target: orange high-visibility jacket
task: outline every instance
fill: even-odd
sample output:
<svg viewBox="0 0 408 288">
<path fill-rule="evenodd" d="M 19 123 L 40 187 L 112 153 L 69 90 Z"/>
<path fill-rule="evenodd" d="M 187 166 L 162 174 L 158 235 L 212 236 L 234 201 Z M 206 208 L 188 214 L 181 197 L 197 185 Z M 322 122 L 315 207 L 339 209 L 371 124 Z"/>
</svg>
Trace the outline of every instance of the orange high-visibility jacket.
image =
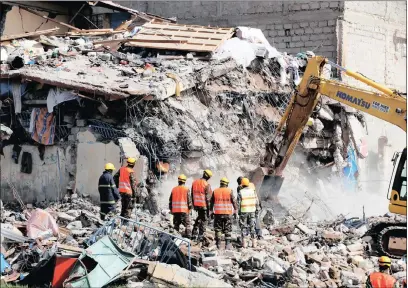
<svg viewBox="0 0 408 288">
<path fill-rule="evenodd" d="M 172 213 L 189 213 L 188 204 L 188 195 L 189 189 L 185 186 L 177 186 L 173 188 L 171 193 L 172 197 Z"/>
<path fill-rule="evenodd" d="M 232 189 L 224 187 L 220 188 L 218 188 L 214 190 L 214 195 L 213 193 L 214 201 L 214 214 L 232 215 L 233 213 L 233 205 L 231 201 L 231 199 Z"/>
<path fill-rule="evenodd" d="M 396 282 L 396 280 L 393 276 L 380 272 L 375 272 L 370 274 L 369 279 L 370 283 L 373 288 L 393 288 Z"/>
<path fill-rule="evenodd" d="M 119 183 L 119 192 L 121 193 L 125 193 L 131 195 L 132 195 L 132 189 L 130 179 L 130 173 L 134 172 L 135 171 L 131 168 L 126 166 L 120 168 Z"/>
<path fill-rule="evenodd" d="M 198 179 L 194 181 L 192 185 L 193 196 L 193 200 L 194 206 L 199 207 L 206 207 L 206 200 L 205 189 L 208 184 L 206 180 L 204 179 Z"/>
</svg>

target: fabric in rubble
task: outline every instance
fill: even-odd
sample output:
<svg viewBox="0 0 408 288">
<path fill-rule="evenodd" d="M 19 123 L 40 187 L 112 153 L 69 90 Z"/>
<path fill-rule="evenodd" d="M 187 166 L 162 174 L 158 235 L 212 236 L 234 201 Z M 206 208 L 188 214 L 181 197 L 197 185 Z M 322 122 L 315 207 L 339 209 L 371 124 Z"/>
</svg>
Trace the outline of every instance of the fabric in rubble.
<svg viewBox="0 0 408 288">
<path fill-rule="evenodd" d="M 3 254 L 0 254 L 0 269 L 1 273 L 4 273 L 5 269 L 9 268 L 10 266 L 9 264 L 5 259 Z"/>
<path fill-rule="evenodd" d="M 46 108 L 34 108 L 32 112 L 30 123 L 30 130 L 32 139 L 37 142 L 41 144 L 48 145 L 54 145 L 55 129 L 55 117 L 53 113 L 48 113 Z"/>
<path fill-rule="evenodd" d="M 21 165 L 21 172 L 24 173 L 31 174 L 32 170 L 32 157 L 31 153 L 27 152 L 23 152 L 22 156 Z"/>
<path fill-rule="evenodd" d="M 61 103 L 72 100 L 77 99 L 77 96 L 71 91 L 65 90 L 58 87 L 56 88 L 51 88 L 48 93 L 47 100 L 47 105 L 48 113 L 52 113 L 54 107 Z"/>
<path fill-rule="evenodd" d="M 58 235 L 59 231 L 58 225 L 55 220 L 50 213 L 44 210 L 37 208 L 32 212 L 30 217 L 27 222 L 27 236 L 30 238 L 37 239 L 35 238 L 54 235 Z"/>
<path fill-rule="evenodd" d="M 11 86 L 13 96 L 15 113 L 17 114 L 21 113 L 22 104 L 21 101 L 22 92 L 21 91 L 21 84 L 16 82 L 13 82 Z"/>
<path fill-rule="evenodd" d="M 105 236 L 98 241 L 81 254 L 71 271 L 69 278 L 64 282 L 64 286 L 77 287 L 85 288 L 86 287 L 102 287 L 117 279 L 121 271 L 127 267 L 131 262 L 135 255 L 121 250 L 109 236 Z"/>
</svg>

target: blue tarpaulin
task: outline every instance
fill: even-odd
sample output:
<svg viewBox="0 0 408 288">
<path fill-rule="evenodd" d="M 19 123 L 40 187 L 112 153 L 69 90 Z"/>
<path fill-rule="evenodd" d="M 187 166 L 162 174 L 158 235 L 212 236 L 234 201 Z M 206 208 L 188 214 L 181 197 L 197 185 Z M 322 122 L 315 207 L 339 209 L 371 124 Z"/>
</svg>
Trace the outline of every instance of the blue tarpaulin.
<svg viewBox="0 0 408 288">
<path fill-rule="evenodd" d="M 7 261 L 5 259 L 3 254 L 1 254 L 0 263 L 0 269 L 2 274 L 5 270 L 5 269 L 10 267 L 9 263 L 7 263 Z"/>
<path fill-rule="evenodd" d="M 355 190 L 357 186 L 356 172 L 358 172 L 358 168 L 356 155 L 355 150 L 351 147 L 353 146 L 349 145 L 348 150 L 348 155 L 347 159 L 348 165 L 343 169 L 343 173 L 345 177 L 345 182 L 344 180 L 346 190 L 351 191 L 355 191 Z"/>
</svg>

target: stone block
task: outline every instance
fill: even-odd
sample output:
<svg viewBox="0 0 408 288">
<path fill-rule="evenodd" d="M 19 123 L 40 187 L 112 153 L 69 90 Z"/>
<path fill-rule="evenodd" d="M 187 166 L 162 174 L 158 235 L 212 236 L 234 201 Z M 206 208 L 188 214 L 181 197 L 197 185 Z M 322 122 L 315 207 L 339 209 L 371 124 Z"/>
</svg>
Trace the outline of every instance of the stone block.
<svg viewBox="0 0 408 288">
<path fill-rule="evenodd" d="M 305 33 L 308 34 L 313 34 L 314 32 L 313 28 L 307 27 L 309 28 L 305 28 Z"/>
<path fill-rule="evenodd" d="M 336 231 L 330 231 L 324 230 L 322 236 L 324 239 L 337 240 L 341 240 L 343 237 L 344 236 L 342 232 Z"/>
<path fill-rule="evenodd" d="M 304 30 L 303 28 L 298 28 L 300 29 L 295 29 L 294 31 L 295 35 L 303 35 L 305 31 Z"/>
</svg>

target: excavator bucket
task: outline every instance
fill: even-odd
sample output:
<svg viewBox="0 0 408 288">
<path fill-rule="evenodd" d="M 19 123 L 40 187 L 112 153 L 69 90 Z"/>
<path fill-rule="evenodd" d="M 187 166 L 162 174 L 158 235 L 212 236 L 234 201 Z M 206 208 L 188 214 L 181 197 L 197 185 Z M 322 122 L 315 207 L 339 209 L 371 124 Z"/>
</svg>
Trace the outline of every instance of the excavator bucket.
<svg viewBox="0 0 408 288">
<path fill-rule="evenodd" d="M 276 198 L 279 193 L 281 187 L 283 182 L 284 178 L 281 176 L 270 175 L 268 172 L 268 168 L 262 167 L 258 167 L 253 173 L 251 178 L 256 188 L 256 190 L 261 201 L 265 201 Z"/>
</svg>

